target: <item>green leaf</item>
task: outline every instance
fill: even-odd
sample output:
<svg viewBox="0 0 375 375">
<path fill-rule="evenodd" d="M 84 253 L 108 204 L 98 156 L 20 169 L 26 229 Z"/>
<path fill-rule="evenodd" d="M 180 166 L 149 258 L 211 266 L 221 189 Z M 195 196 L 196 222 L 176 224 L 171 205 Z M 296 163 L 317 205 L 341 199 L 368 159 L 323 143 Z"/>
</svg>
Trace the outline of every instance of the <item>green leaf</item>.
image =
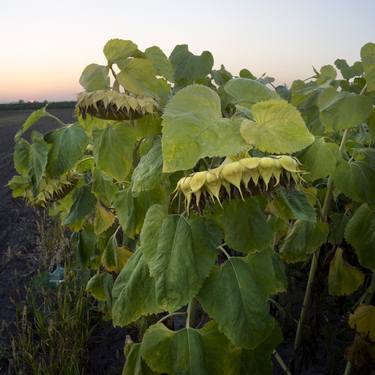
<svg viewBox="0 0 375 375">
<path fill-rule="evenodd" d="M 239 76 L 242 78 L 254 79 L 255 81 L 256 77 L 247 69 L 241 69 L 240 73 L 239 71 Z"/>
<path fill-rule="evenodd" d="M 165 309 L 172 312 L 183 306 L 197 294 L 204 280 L 208 275 L 218 255 L 217 247 L 221 240 L 221 234 L 219 228 L 212 222 L 201 217 L 190 218 L 174 215 L 166 216 L 162 222 L 163 213 L 161 206 L 153 206 L 147 213 L 144 225 L 141 234 L 141 244 L 146 245 L 142 249 L 150 269 L 151 276 L 155 279 L 158 303 Z M 155 236 L 151 243 L 147 242 L 150 238 L 153 233 Z"/>
<path fill-rule="evenodd" d="M 32 136 L 32 141 L 30 149 L 30 169 L 29 173 L 30 175 L 34 193 L 36 193 L 43 175 L 45 171 L 47 163 L 48 153 L 48 144 L 44 140 L 42 135 L 38 133 L 34 132 Z"/>
<path fill-rule="evenodd" d="M 280 249 L 280 253 L 283 260 L 289 263 L 293 263 L 307 260 L 312 253 L 325 243 L 327 238 L 329 229 L 327 223 L 321 222 L 313 223 L 299 220 L 294 223 L 284 241 Z"/>
<path fill-rule="evenodd" d="M 317 78 L 317 82 L 318 84 L 322 84 L 327 81 L 330 81 L 336 79 L 337 73 L 335 69 L 332 65 L 326 65 L 321 67 L 320 72 Z"/>
<path fill-rule="evenodd" d="M 156 375 L 146 364 L 142 359 L 141 354 L 141 343 L 130 343 L 126 345 L 125 349 L 126 355 L 125 353 L 126 358 L 125 365 L 123 370 L 122 375 Z"/>
<path fill-rule="evenodd" d="M 320 112 L 320 120 L 328 131 L 337 131 L 357 126 L 366 121 L 371 112 L 372 106 L 372 98 L 344 91 L 338 92 L 331 86 L 320 93 L 318 100 L 318 105 Z"/>
<path fill-rule="evenodd" d="M 356 330 L 359 335 L 369 340 L 373 343 L 375 340 L 375 306 L 362 304 L 357 307 L 354 313 L 349 315 L 349 324 L 351 328 Z"/>
<path fill-rule="evenodd" d="M 364 275 L 362 272 L 345 261 L 343 257 L 343 251 L 341 248 L 337 248 L 335 254 L 330 263 L 329 273 L 328 280 L 328 287 L 330 295 L 339 296 L 349 295 L 355 292 L 363 283 L 364 279 Z"/>
<path fill-rule="evenodd" d="M 93 131 L 94 143 L 94 158 L 97 168 L 119 181 L 124 181 L 128 175 L 132 167 L 133 157 L 133 151 L 136 140 L 133 129 L 121 122 L 116 122 L 118 123 L 110 124 L 106 129 L 96 129 Z"/>
<path fill-rule="evenodd" d="M 18 141 L 23 133 L 24 133 L 32 126 L 38 121 L 42 118 L 48 116 L 48 114 L 46 110 L 46 106 L 31 113 L 27 118 L 23 124 L 20 130 L 16 133 L 15 138 L 16 141 Z"/>
<path fill-rule="evenodd" d="M 361 57 L 363 64 L 364 71 L 367 84 L 367 88 L 368 92 L 375 91 L 375 44 L 373 43 L 368 43 L 362 47 L 361 50 Z"/>
<path fill-rule="evenodd" d="M 263 290 L 264 295 L 271 296 L 278 293 L 286 292 L 286 288 L 287 282 L 284 265 L 283 264 L 276 253 L 273 250 L 267 249 L 260 252 L 248 255 L 245 259 L 251 268 L 251 272 L 255 280 L 257 280 L 259 287 Z"/>
<path fill-rule="evenodd" d="M 224 209 L 221 221 L 224 229 L 225 237 L 225 241 L 230 248 L 247 253 L 263 249 L 271 244 L 273 239 L 273 233 L 271 225 L 267 221 L 267 219 L 257 199 L 255 198 L 249 198 L 244 201 L 237 199 L 228 201 L 224 203 Z"/>
<path fill-rule="evenodd" d="M 277 323 L 275 323 L 274 327 L 271 333 L 266 340 L 253 350 L 243 349 L 241 351 L 241 366 L 240 375 L 273 375 L 272 356 L 273 352 L 276 348 L 283 340 L 282 333 Z"/>
<path fill-rule="evenodd" d="M 219 329 L 231 340 L 234 345 L 253 349 L 263 342 L 267 337 L 272 329 L 274 322 L 273 318 L 268 314 L 267 296 L 261 285 L 261 280 L 257 280 L 250 266 L 247 262 L 245 258 L 231 257 L 221 266 L 213 270 L 208 278 L 205 282 L 197 297 L 203 308 L 218 324 Z"/>
<path fill-rule="evenodd" d="M 188 45 L 177 45 L 172 52 L 169 59 L 174 69 L 174 81 L 181 86 L 185 86 L 194 82 L 195 81 L 205 78 L 211 71 L 213 66 L 214 59 L 211 53 L 207 51 L 202 52 L 202 54 L 198 56 L 191 53 L 188 48 Z"/>
<path fill-rule="evenodd" d="M 90 278 L 88 282 L 86 287 L 86 291 L 90 293 L 96 300 L 101 301 L 106 301 L 110 300 L 111 296 L 111 292 L 113 284 L 113 279 L 111 275 L 107 273 L 99 273 Z"/>
<path fill-rule="evenodd" d="M 96 237 L 92 225 L 87 225 L 78 233 L 77 250 L 77 255 L 81 265 L 86 268 L 90 263 L 91 258 L 95 255 L 96 249 Z"/>
<path fill-rule="evenodd" d="M 87 216 L 94 210 L 95 204 L 95 198 L 91 192 L 91 185 L 86 185 L 77 189 L 74 194 L 74 200 L 69 212 L 69 213 L 62 224 L 67 225 L 74 231 L 79 231 L 82 227 Z"/>
<path fill-rule="evenodd" d="M 346 226 L 345 235 L 346 241 L 352 245 L 355 250 L 358 257 L 359 261 L 362 266 L 370 269 L 375 273 L 375 211 L 366 204 L 362 204 L 356 211 Z"/>
<path fill-rule="evenodd" d="M 345 228 L 349 220 L 349 216 L 345 213 L 333 213 L 329 216 L 330 228 L 330 233 L 328 241 L 332 244 L 339 245 L 341 244 L 344 238 L 344 234 Z"/>
<path fill-rule="evenodd" d="M 272 201 L 271 208 L 271 212 L 285 220 L 296 219 L 311 222 L 316 222 L 316 214 L 314 209 L 309 202 L 304 192 L 293 189 L 285 189 L 284 187 L 280 187 L 277 191 L 277 197 Z"/>
<path fill-rule="evenodd" d="M 85 152 L 88 142 L 88 138 L 81 126 L 77 123 L 53 131 L 45 135 L 45 140 L 50 146 L 49 155 L 48 153 L 47 173 L 52 177 L 58 177 L 73 167 L 78 160 L 82 157 Z"/>
<path fill-rule="evenodd" d="M 159 139 L 157 139 L 148 153 L 141 158 L 137 166 L 134 170 L 132 176 L 131 185 L 132 193 L 136 196 L 141 192 L 151 190 L 162 183 L 163 176 L 162 171 L 163 162 L 162 153 L 161 143 Z"/>
<path fill-rule="evenodd" d="M 101 262 L 105 269 L 109 272 L 119 272 L 122 270 L 123 266 L 126 262 L 129 254 L 127 254 L 129 250 L 125 248 L 119 248 L 116 237 L 116 231 L 109 239 L 105 247 L 101 258 Z M 122 263 L 120 258 L 121 252 L 123 256 Z"/>
<path fill-rule="evenodd" d="M 104 232 L 109 228 L 111 227 L 115 220 L 115 217 L 113 213 L 102 205 L 99 200 L 98 202 L 97 200 L 96 208 L 96 212 L 94 222 L 94 230 L 96 235 L 99 235 Z"/>
<path fill-rule="evenodd" d="M 138 50 L 138 46 L 129 40 L 115 39 L 111 39 L 104 45 L 103 52 L 108 61 L 109 65 L 120 62 L 124 60 L 129 57 L 133 56 Z"/>
<path fill-rule="evenodd" d="M 370 204 L 375 204 L 375 150 L 371 148 L 367 148 L 365 149 L 356 149 L 355 158 L 347 162 L 343 160 L 340 161 L 334 173 L 334 179 L 335 187 L 342 193 L 356 201 L 362 202 L 366 202 Z"/>
<path fill-rule="evenodd" d="M 115 199 L 114 204 L 118 218 L 124 232 L 128 237 L 133 238 L 140 233 L 143 223 L 144 218 L 149 207 L 156 203 L 165 204 L 168 202 L 164 195 L 165 191 L 155 189 L 155 190 L 140 193 L 137 197 L 134 197 L 129 186 L 125 189 L 118 192 Z"/>
<path fill-rule="evenodd" d="M 305 180 L 312 181 L 329 176 L 334 172 L 337 162 L 340 157 L 340 154 L 338 145 L 334 143 L 326 143 L 324 138 L 316 138 L 314 143 L 303 152 L 299 159 L 303 165 L 303 169 L 308 173 L 303 176 Z"/>
<path fill-rule="evenodd" d="M 362 63 L 358 61 L 356 62 L 350 67 L 346 61 L 347 60 L 341 59 L 337 59 L 335 62 L 336 67 L 339 69 L 343 77 L 343 78 L 348 80 L 354 77 L 363 73 L 363 70 Z"/>
<path fill-rule="evenodd" d="M 96 197 L 102 201 L 106 206 L 110 207 L 113 202 L 118 191 L 118 187 L 114 182 L 112 177 L 108 176 L 95 167 L 93 173 L 93 180 L 92 191 Z"/>
<path fill-rule="evenodd" d="M 225 156 L 237 153 L 247 148 L 240 134 L 239 123 L 233 120 L 223 118 L 221 112 L 220 98 L 217 93 L 205 86 L 194 84 L 181 90 L 170 100 L 165 109 L 162 126 L 163 126 L 162 148 L 163 150 L 163 172 L 170 172 L 192 168 L 200 158 L 207 156 Z"/>
<path fill-rule="evenodd" d="M 254 121 L 244 119 L 241 125 L 241 134 L 247 143 L 252 145 L 264 152 L 277 153 L 293 153 L 309 146 L 314 140 L 314 136 L 309 132 L 301 115 L 297 109 L 292 105 L 282 100 L 269 100 L 254 104 L 251 108 L 254 117 Z"/>
<path fill-rule="evenodd" d="M 27 175 L 29 171 L 30 167 L 30 156 L 31 148 L 30 144 L 26 140 L 21 138 L 16 144 L 13 156 L 14 165 L 17 172 L 22 175 Z"/>
<path fill-rule="evenodd" d="M 137 95 L 146 95 L 151 96 L 157 99 L 163 98 L 163 97 L 168 95 L 169 87 L 163 80 L 156 78 L 156 71 L 153 66 L 152 62 L 146 59 L 138 58 L 127 60 L 119 66 L 121 70 L 119 74 L 117 74 L 117 79 L 122 86 L 127 90 Z"/>
<path fill-rule="evenodd" d="M 112 291 L 113 302 L 112 313 L 112 318 L 114 326 L 125 326 L 135 321 L 144 315 L 155 314 L 163 311 L 157 303 L 155 289 L 155 280 L 150 276 L 148 267 L 144 260 L 143 254 L 139 248 L 131 257 L 116 279 Z"/>
<path fill-rule="evenodd" d="M 275 99 L 279 98 L 278 94 L 263 84 L 253 79 L 241 78 L 234 78 L 227 82 L 224 87 L 225 92 L 232 97 L 232 103 L 236 105 L 238 104 L 245 107 L 250 108 L 254 104 L 258 102 L 267 100 L 271 99 Z"/>
<path fill-rule="evenodd" d="M 84 69 L 80 77 L 79 82 L 86 91 L 90 91 L 103 90 L 108 89 L 110 81 L 108 75 L 109 71 L 108 67 L 102 65 L 96 64 L 90 64 Z"/>
<path fill-rule="evenodd" d="M 201 329 L 186 328 L 175 332 L 170 330 L 162 324 L 156 324 L 152 326 L 146 331 L 141 348 L 141 353 L 146 362 L 153 370 L 158 372 L 179 375 L 234 375 L 238 373 L 238 366 L 237 362 L 238 356 L 237 352 L 226 338 L 217 331 L 216 324 L 209 322 Z"/>
<path fill-rule="evenodd" d="M 151 62 L 155 70 L 157 75 L 165 77 L 168 81 L 173 81 L 173 68 L 170 62 L 167 57 L 164 53 L 160 48 L 156 46 L 152 46 L 145 50 L 145 55 Z"/>
</svg>

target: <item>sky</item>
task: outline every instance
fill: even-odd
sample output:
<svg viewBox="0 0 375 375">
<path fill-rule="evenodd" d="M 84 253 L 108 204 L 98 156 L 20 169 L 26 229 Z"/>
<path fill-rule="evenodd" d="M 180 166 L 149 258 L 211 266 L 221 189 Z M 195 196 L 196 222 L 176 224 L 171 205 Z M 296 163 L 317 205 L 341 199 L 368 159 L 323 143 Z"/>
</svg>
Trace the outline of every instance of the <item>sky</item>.
<svg viewBox="0 0 375 375">
<path fill-rule="evenodd" d="M 158 44 L 168 56 L 176 44 L 188 44 L 192 53 L 199 54 L 204 50 L 212 52 L 215 61 L 214 66 L 218 68 L 222 64 L 235 75 L 244 67 L 258 75 L 265 73 L 276 78 L 276 82 L 289 84 L 295 79 L 306 78 L 312 75 L 312 65 L 317 67 L 334 62 L 336 58 L 345 58 L 351 63 L 358 60 L 361 46 L 370 41 L 375 42 L 375 0 L 183 0 L 130 0 L 58 0 L 2 0 L 0 7 L 0 102 L 23 100 L 47 100 L 51 101 L 73 99 L 82 90 L 78 81 L 83 68 L 90 63 L 106 64 L 102 49 L 106 41 L 112 38 L 130 39 L 142 49 Z"/>
</svg>

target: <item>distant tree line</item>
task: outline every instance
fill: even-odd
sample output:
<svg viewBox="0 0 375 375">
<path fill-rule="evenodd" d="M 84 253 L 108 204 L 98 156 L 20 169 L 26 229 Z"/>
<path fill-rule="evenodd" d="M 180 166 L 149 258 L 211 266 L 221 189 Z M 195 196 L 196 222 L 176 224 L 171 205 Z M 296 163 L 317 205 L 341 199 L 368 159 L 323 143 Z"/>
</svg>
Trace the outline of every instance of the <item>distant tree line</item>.
<svg viewBox="0 0 375 375">
<path fill-rule="evenodd" d="M 44 107 L 47 103 L 49 109 L 53 109 L 74 108 L 77 102 L 73 101 L 69 101 L 51 102 L 43 101 L 45 102 L 26 102 L 22 100 L 19 101 L 15 103 L 8 103 L 0 104 L 0 111 L 5 110 L 35 110 Z"/>
</svg>

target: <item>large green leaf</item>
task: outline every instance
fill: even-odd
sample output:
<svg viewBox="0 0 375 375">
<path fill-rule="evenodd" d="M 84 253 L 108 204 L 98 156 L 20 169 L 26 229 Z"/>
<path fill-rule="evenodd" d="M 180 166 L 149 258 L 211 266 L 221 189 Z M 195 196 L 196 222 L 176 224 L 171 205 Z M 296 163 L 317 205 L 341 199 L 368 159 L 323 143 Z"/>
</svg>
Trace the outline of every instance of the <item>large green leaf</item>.
<svg viewBox="0 0 375 375">
<path fill-rule="evenodd" d="M 283 187 L 278 189 L 276 196 L 269 206 L 271 212 L 277 216 L 285 220 L 297 219 L 312 222 L 316 222 L 316 214 L 314 209 L 309 202 L 304 192 L 293 189 L 288 189 L 288 190 Z"/>
<path fill-rule="evenodd" d="M 17 172 L 22 175 L 27 175 L 29 171 L 30 167 L 30 156 L 31 148 L 30 144 L 26 140 L 21 138 L 16 144 L 15 147 L 13 157 L 14 165 Z"/>
<path fill-rule="evenodd" d="M 343 251 L 341 248 L 337 248 L 335 254 L 330 263 L 329 273 L 328 280 L 328 287 L 330 295 L 340 296 L 349 295 L 355 292 L 363 283 L 364 279 L 364 275 L 361 271 L 347 263 L 343 257 Z"/>
<path fill-rule="evenodd" d="M 50 144 L 50 149 L 48 157 L 47 172 L 51 177 L 58 177 L 65 172 L 72 168 L 75 164 L 83 155 L 86 149 L 88 142 L 88 138 L 81 126 L 77 123 L 56 130 L 49 133 L 45 136 L 46 142 Z"/>
<path fill-rule="evenodd" d="M 299 158 L 303 165 L 303 169 L 307 172 L 303 178 L 309 181 L 314 181 L 318 179 L 326 177 L 330 175 L 334 172 L 336 165 L 337 161 L 340 157 L 339 148 L 337 144 L 333 143 L 329 143 L 325 142 L 324 138 L 316 138 L 315 142 L 308 148 L 307 148 Z"/>
<path fill-rule="evenodd" d="M 258 81 L 252 79 L 242 78 L 234 78 L 227 82 L 224 87 L 225 92 L 230 95 L 232 103 L 236 105 L 238 104 L 250 108 L 254 104 L 258 102 L 267 100 L 271 99 L 275 99 L 279 97 L 277 93 Z"/>
<path fill-rule="evenodd" d="M 293 153 L 307 147 L 314 141 L 314 137 L 308 130 L 300 113 L 294 106 L 283 100 L 269 100 L 254 104 L 251 108 L 254 121 L 244 119 L 241 125 L 241 133 L 246 142 L 264 152 L 277 153 Z"/>
<path fill-rule="evenodd" d="M 134 145 L 136 140 L 134 130 L 121 122 L 108 125 L 105 129 L 96 129 L 93 131 L 94 143 L 94 157 L 97 167 L 101 170 L 119 181 L 124 181 L 128 175 L 132 167 Z"/>
<path fill-rule="evenodd" d="M 186 328 L 176 332 L 170 330 L 162 324 L 157 324 L 152 326 L 146 331 L 141 348 L 141 353 L 146 362 L 154 371 L 177 375 L 234 375 L 238 373 L 238 352 L 230 343 L 225 336 L 219 333 L 214 322 L 209 322 L 201 329 Z"/>
<path fill-rule="evenodd" d="M 168 215 L 162 221 L 163 213 L 161 206 L 153 206 L 147 213 L 141 235 L 141 244 L 145 246 L 142 250 L 149 266 L 151 276 L 155 279 L 158 302 L 168 311 L 174 311 L 181 307 L 197 294 L 204 280 L 208 275 L 218 255 L 217 247 L 221 241 L 221 234 L 219 228 L 212 222 L 201 217 L 189 218 L 176 215 Z"/>
<path fill-rule="evenodd" d="M 362 204 L 356 211 L 346 226 L 345 235 L 346 241 L 353 246 L 355 250 L 361 265 L 370 269 L 375 273 L 375 211 L 366 204 Z"/>
<path fill-rule="evenodd" d="M 303 261 L 307 260 L 312 253 L 318 249 L 321 245 L 325 243 L 328 235 L 328 225 L 323 222 L 312 223 L 312 222 L 303 221 L 297 220 L 292 226 L 280 249 L 281 256 L 286 262 L 291 263 Z"/>
<path fill-rule="evenodd" d="M 42 176 L 44 175 L 47 164 L 48 150 L 48 144 L 44 140 L 42 135 L 38 133 L 34 132 L 32 136 L 32 142 L 30 146 L 30 152 L 29 156 L 30 168 L 29 173 L 31 180 L 34 192 L 36 192 L 39 186 Z"/>
<path fill-rule="evenodd" d="M 240 375 L 273 375 L 272 354 L 276 347 L 281 343 L 283 339 L 281 330 L 278 324 L 275 321 L 275 324 L 270 335 L 268 336 L 266 340 L 253 350 L 245 349 L 241 349 L 241 362 Z"/>
<path fill-rule="evenodd" d="M 223 265 L 213 270 L 208 278 L 205 282 L 198 296 L 198 299 L 204 309 L 218 324 L 219 329 L 237 346 L 253 349 L 266 340 L 272 329 L 274 322 L 273 318 L 268 314 L 267 295 L 261 284 L 264 279 L 259 280 L 256 278 L 260 271 L 254 274 L 251 266 L 247 263 L 246 258 L 232 257 L 226 261 Z"/>
<path fill-rule="evenodd" d="M 263 249 L 271 244 L 273 240 L 273 233 L 271 225 L 267 221 L 267 219 L 257 199 L 255 198 L 249 198 L 244 201 L 237 199 L 235 199 L 225 202 L 224 209 L 221 221 L 224 229 L 225 237 L 225 241 L 229 247 L 241 252 L 248 253 L 254 251 Z"/>
<path fill-rule="evenodd" d="M 211 53 L 207 51 L 202 52 L 200 56 L 192 54 L 189 50 L 187 45 L 177 45 L 172 52 L 169 59 L 174 69 L 174 78 L 175 82 L 181 86 L 185 86 L 197 80 L 202 79 L 210 73 L 213 66 L 214 59 Z"/>
<path fill-rule="evenodd" d="M 129 40 L 115 39 L 111 39 L 104 45 L 103 52 L 107 59 L 109 64 L 117 63 L 122 61 L 129 57 L 133 56 L 138 50 L 138 46 Z"/>
<path fill-rule="evenodd" d="M 362 47 L 361 52 L 361 57 L 363 64 L 364 71 L 367 84 L 367 88 L 368 92 L 375 91 L 375 44 L 373 43 L 368 43 Z"/>
<path fill-rule="evenodd" d="M 157 186 L 161 184 L 163 178 L 162 171 L 162 167 L 163 163 L 161 143 L 159 139 L 157 139 L 147 154 L 143 156 L 137 166 L 134 170 L 132 176 L 131 186 L 132 192 L 136 197 L 140 192 L 154 189 L 156 185 Z"/>
<path fill-rule="evenodd" d="M 157 304 L 155 289 L 155 280 L 150 276 L 148 267 L 144 260 L 143 254 L 139 248 L 130 258 L 125 266 L 120 273 L 115 282 L 112 291 L 113 302 L 112 313 L 112 319 L 115 326 L 125 326 L 135 321 L 143 315 L 155 314 L 164 310 Z"/>
<path fill-rule="evenodd" d="M 338 92 L 331 86 L 320 93 L 318 100 L 318 104 L 320 111 L 320 120 L 328 131 L 336 131 L 357 126 L 366 121 L 371 112 L 372 106 L 372 98 L 344 91 Z"/>
<path fill-rule="evenodd" d="M 126 359 L 122 374 L 123 375 L 155 375 L 156 373 L 151 370 L 142 359 L 141 354 L 141 343 L 130 343 L 126 345 L 125 350 Z"/>
<path fill-rule="evenodd" d="M 225 156 L 238 153 L 246 148 L 246 145 L 240 134 L 239 123 L 233 120 L 223 118 L 221 112 L 220 99 L 216 92 L 205 86 L 194 84 L 179 91 L 169 102 L 165 109 L 162 126 L 163 126 L 162 149 L 163 147 L 163 172 L 170 172 L 192 168 L 200 158 L 208 156 Z"/>
<path fill-rule="evenodd" d="M 117 76 L 119 83 L 127 90 L 137 95 L 146 95 L 158 98 L 162 97 L 167 94 L 168 87 L 164 85 L 162 80 L 156 78 L 156 71 L 151 61 L 140 58 L 135 58 L 127 60 L 119 65 L 121 70 L 121 71 Z"/>
<path fill-rule="evenodd" d="M 83 71 L 79 80 L 80 83 L 84 88 L 87 91 L 104 90 L 108 88 L 110 83 L 108 75 L 109 71 L 108 67 L 102 65 L 96 64 L 89 64 Z"/>
<path fill-rule="evenodd" d="M 284 265 L 275 252 L 269 248 L 260 252 L 248 255 L 245 259 L 247 263 L 251 268 L 251 272 L 255 280 L 257 280 L 259 286 L 265 295 L 269 296 L 286 291 L 287 282 Z"/>
<path fill-rule="evenodd" d="M 375 204 L 375 150 L 371 148 L 364 149 L 357 149 L 353 160 L 348 161 L 341 160 L 338 165 L 335 171 L 334 176 L 335 187 L 340 191 L 355 201 L 366 202 L 370 204 Z"/>
<path fill-rule="evenodd" d="M 163 76 L 169 81 L 173 81 L 173 68 L 170 62 L 167 57 L 164 53 L 160 48 L 156 46 L 148 47 L 145 51 L 145 55 L 147 59 L 151 61 L 154 68 L 157 74 L 158 75 Z"/>
<path fill-rule="evenodd" d="M 94 168 L 93 173 L 93 180 L 92 191 L 96 197 L 102 201 L 106 206 L 110 207 L 115 198 L 116 194 L 118 191 L 118 187 L 114 182 L 112 177 L 108 176 L 97 168 Z"/>
</svg>

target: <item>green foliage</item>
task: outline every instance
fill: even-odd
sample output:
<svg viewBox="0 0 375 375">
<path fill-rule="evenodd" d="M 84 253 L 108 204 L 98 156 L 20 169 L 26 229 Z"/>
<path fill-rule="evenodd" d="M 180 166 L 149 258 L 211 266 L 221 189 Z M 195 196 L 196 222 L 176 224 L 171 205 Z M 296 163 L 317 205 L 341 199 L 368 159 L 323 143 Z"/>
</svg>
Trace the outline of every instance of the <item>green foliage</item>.
<svg viewBox="0 0 375 375">
<path fill-rule="evenodd" d="M 375 273 L 375 211 L 366 204 L 362 204 L 356 211 L 346 226 L 345 237 L 348 242 L 354 247 L 361 265 L 370 269 Z"/>
<path fill-rule="evenodd" d="M 293 153 L 302 149 L 308 146 L 314 141 L 314 137 L 308 130 L 302 117 L 295 107 L 283 100 L 268 100 L 254 104 L 251 108 L 254 120 L 243 120 L 241 127 L 241 134 L 247 143 L 256 147 L 261 151 L 271 153 Z"/>
<path fill-rule="evenodd" d="M 44 206 L 73 232 L 73 246 L 80 265 L 93 273 L 86 289 L 105 307 L 106 315 L 118 327 L 133 324 L 140 327 L 137 342 L 126 344 L 127 361 L 122 374 L 234 374 L 272 374 L 271 355 L 282 340 L 278 317 L 270 307 L 270 302 L 281 310 L 276 294 L 287 292 L 288 263 L 307 262 L 314 253 L 312 267 L 319 266 L 316 255 L 323 252 L 325 261 L 332 255 L 328 279 L 329 292 L 336 296 L 346 296 L 361 288 L 365 274 L 355 267 L 357 261 L 370 272 L 375 272 L 375 153 L 372 145 L 375 138 L 373 44 L 364 45 L 361 53 L 362 61 L 349 66 L 344 59 L 334 62 L 344 78 L 339 80 L 334 65 L 325 65 L 309 79 L 295 81 L 290 87 L 272 85 L 274 79 L 263 74 L 259 79 L 246 69 L 242 69 L 238 78 L 222 67 L 213 71 L 213 57 L 207 50 L 196 56 L 184 45 L 176 46 L 168 58 L 157 45 L 142 51 L 130 40 L 112 39 L 103 47 L 107 65 L 90 64 L 84 69 L 80 81 L 85 90 L 80 96 L 77 107 L 78 123 L 61 124 L 59 128 L 43 136 L 35 132 L 29 138 L 26 132 L 42 117 L 57 119 L 43 108 L 30 115 L 15 137 L 14 165 L 17 173 L 8 184 L 14 197 L 23 197 L 32 206 Z"/>
<path fill-rule="evenodd" d="M 202 85 L 193 84 L 179 91 L 169 102 L 165 109 L 163 117 L 162 145 L 163 151 L 163 172 L 171 172 L 193 168 L 199 159 L 208 156 L 225 156 L 239 152 L 247 148 L 240 134 L 239 122 L 231 119 L 223 118 L 221 110 L 220 98 L 215 91 Z"/>
</svg>

